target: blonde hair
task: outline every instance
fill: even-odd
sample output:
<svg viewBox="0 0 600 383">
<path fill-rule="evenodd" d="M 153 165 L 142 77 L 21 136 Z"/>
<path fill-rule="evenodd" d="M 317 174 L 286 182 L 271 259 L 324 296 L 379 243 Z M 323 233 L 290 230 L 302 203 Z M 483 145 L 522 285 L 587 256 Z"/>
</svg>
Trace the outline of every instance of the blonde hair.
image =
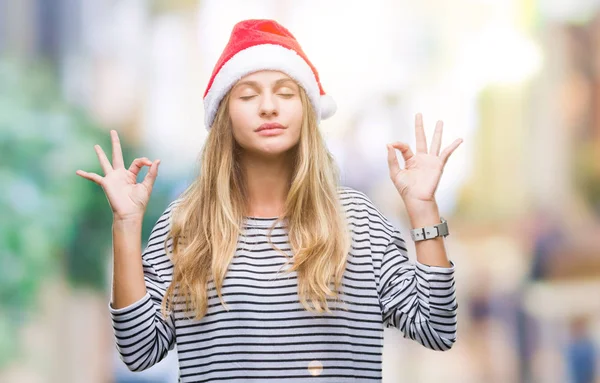
<svg viewBox="0 0 600 383">
<path fill-rule="evenodd" d="M 200 319 L 206 315 L 208 303 L 208 282 L 212 280 L 221 303 L 228 309 L 221 292 L 228 267 L 235 253 L 246 209 L 246 198 L 244 176 L 238 161 L 238 146 L 233 135 L 228 105 L 229 93 L 222 101 L 202 152 L 200 174 L 182 195 L 172 213 L 171 227 L 164 245 L 172 243 L 171 259 L 174 267 L 172 281 L 167 290 L 162 303 L 163 316 L 175 307 L 176 297 L 183 298 L 186 313 L 195 312 L 195 319 Z M 347 257 L 351 243 L 348 224 L 339 199 L 339 172 L 334 160 L 327 148 L 318 128 L 314 111 L 305 92 L 300 86 L 300 97 L 304 111 L 299 142 L 294 151 L 293 170 L 283 216 L 276 221 L 269 232 L 269 242 L 274 249 L 286 255 L 272 243 L 270 235 L 277 222 L 287 217 L 288 236 L 293 255 L 288 261 L 293 263 L 288 272 L 297 271 L 299 300 L 306 310 L 319 313 L 331 311 L 327 302 L 332 298 L 338 300 Z"/>
</svg>

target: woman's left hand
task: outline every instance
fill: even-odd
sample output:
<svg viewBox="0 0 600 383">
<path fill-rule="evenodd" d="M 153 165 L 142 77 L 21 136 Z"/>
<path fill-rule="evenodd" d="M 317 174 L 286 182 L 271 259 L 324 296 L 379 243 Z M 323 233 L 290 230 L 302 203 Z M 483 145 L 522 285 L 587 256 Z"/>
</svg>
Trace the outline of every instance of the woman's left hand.
<svg viewBox="0 0 600 383">
<path fill-rule="evenodd" d="M 415 119 L 416 141 L 416 154 L 413 153 L 408 144 L 401 142 L 397 142 L 387 145 L 388 151 L 388 162 L 391 179 L 406 204 L 435 202 L 435 192 L 439 183 L 445 165 L 449 157 L 462 142 L 462 138 L 457 139 L 440 153 L 442 139 L 443 125 L 442 121 L 437 122 L 429 152 L 427 148 L 427 142 L 423 124 L 422 116 L 419 112 Z M 400 150 L 406 166 L 401 169 L 394 149 Z"/>
</svg>

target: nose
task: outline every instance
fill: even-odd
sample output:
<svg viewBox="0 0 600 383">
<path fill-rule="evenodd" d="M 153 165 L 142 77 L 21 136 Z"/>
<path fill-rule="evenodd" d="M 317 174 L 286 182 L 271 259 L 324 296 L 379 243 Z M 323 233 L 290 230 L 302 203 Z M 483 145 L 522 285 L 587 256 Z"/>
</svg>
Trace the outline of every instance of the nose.
<svg viewBox="0 0 600 383">
<path fill-rule="evenodd" d="M 267 118 L 276 117 L 278 114 L 278 107 L 276 99 L 274 94 L 266 93 L 261 97 L 260 109 L 259 113 L 262 118 Z"/>
</svg>

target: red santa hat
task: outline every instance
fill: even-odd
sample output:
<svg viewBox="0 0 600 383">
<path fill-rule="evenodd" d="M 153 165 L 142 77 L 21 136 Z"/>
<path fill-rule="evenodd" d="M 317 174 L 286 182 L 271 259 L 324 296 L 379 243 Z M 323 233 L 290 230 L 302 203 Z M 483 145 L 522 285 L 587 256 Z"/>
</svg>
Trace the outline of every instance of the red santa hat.
<svg viewBox="0 0 600 383">
<path fill-rule="evenodd" d="M 316 69 L 306 56 L 295 37 L 284 27 L 274 20 L 243 20 L 234 26 L 228 43 L 216 64 L 204 95 L 205 123 L 207 130 L 211 127 L 222 99 L 233 86 L 244 76 L 260 70 L 277 70 L 283 72 L 296 81 L 303 87 L 316 113 L 318 122 L 332 116 L 336 110 L 336 105 L 334 101 L 323 89 Z"/>
</svg>

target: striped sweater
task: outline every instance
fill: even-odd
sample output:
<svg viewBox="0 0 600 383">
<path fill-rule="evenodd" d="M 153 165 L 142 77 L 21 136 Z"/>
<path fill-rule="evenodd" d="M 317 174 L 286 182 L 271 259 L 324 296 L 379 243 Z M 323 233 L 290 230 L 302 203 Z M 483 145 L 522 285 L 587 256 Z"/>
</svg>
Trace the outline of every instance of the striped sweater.
<svg viewBox="0 0 600 383">
<path fill-rule="evenodd" d="M 172 264 L 163 247 L 170 223 L 170 214 L 177 201 L 171 203 L 155 225 L 142 255 L 147 294 L 138 301 L 127 307 L 116 309 L 109 305 L 118 351 L 124 363 L 133 371 L 141 371 L 159 362 L 176 346 L 178 357 L 180 382 L 262 382 L 269 381 L 338 383 L 347 382 L 382 381 L 383 326 L 397 328 L 407 337 L 433 350 L 449 350 L 456 339 L 457 311 L 453 263 L 450 268 L 435 267 L 408 261 L 406 244 L 399 231 L 377 209 L 366 195 L 351 188 L 342 187 L 339 194 L 352 231 L 352 247 L 349 253 L 341 290 L 342 306 L 331 313 L 317 314 L 306 311 L 298 301 L 296 273 L 284 273 L 281 269 L 287 258 L 269 246 L 267 234 L 275 219 L 246 217 L 244 223 L 244 234 L 240 235 L 236 252 L 224 281 L 223 296 L 230 310 L 225 310 L 216 295 L 212 282 L 208 284 L 209 298 L 207 315 L 199 321 L 190 319 L 177 307 L 166 320 L 160 314 L 161 301 L 172 278 Z M 272 233 L 272 241 L 289 255 L 290 250 L 284 223 L 278 223 Z"/>
</svg>

